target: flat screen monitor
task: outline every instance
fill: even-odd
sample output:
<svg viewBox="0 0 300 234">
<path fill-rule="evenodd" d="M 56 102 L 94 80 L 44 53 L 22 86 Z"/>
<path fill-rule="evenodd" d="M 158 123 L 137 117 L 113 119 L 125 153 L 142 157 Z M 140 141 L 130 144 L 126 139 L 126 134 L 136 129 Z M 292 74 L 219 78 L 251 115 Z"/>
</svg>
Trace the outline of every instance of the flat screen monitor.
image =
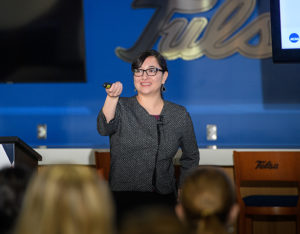
<svg viewBox="0 0 300 234">
<path fill-rule="evenodd" d="M 83 0 L 10 0 L 8 1 L 0 1 L 0 82 L 14 83 L 43 82 L 86 82 L 85 69 L 84 29 L 83 16 Z"/>
<path fill-rule="evenodd" d="M 272 39 L 273 61 L 276 63 L 296 63 L 300 62 L 300 16 L 299 12 L 300 6 L 300 0 L 270 0 L 271 25 L 272 35 Z"/>
</svg>

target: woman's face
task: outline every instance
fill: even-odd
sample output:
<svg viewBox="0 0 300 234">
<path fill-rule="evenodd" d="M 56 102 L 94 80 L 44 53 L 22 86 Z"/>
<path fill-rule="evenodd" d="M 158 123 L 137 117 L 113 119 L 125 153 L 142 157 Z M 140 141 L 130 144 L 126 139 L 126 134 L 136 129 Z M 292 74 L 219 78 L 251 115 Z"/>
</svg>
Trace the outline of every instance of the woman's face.
<svg viewBox="0 0 300 234">
<path fill-rule="evenodd" d="M 146 70 L 148 71 L 142 71 L 140 70 L 142 75 L 138 76 L 134 74 L 134 84 L 138 94 L 147 95 L 160 94 L 161 85 L 165 83 L 168 76 L 168 72 L 164 72 L 157 70 L 155 75 L 152 74 L 154 74 L 156 69 L 162 69 L 159 65 L 156 58 L 153 56 L 149 56 L 151 57 L 147 57 L 139 69 Z"/>
</svg>

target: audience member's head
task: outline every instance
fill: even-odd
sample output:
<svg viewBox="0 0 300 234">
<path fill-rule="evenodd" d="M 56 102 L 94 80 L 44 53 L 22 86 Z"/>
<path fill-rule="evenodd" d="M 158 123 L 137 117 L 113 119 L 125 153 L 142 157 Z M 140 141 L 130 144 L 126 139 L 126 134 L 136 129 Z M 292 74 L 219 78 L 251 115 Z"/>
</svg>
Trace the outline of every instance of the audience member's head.
<svg viewBox="0 0 300 234">
<path fill-rule="evenodd" d="M 30 171 L 26 168 L 20 167 L 10 167 L 8 168 L 2 168 L 0 171 L 0 218 L 1 222 L 0 227 L 0 234 L 6 234 L 10 233 L 14 227 L 15 222 L 19 214 L 21 207 L 24 194 L 31 175 Z"/>
<path fill-rule="evenodd" d="M 18 234 L 83 234 L 109 234 L 113 233 L 113 228 L 114 222 L 113 218 L 114 214 L 113 206 L 109 189 L 105 181 L 101 180 L 94 170 L 94 169 L 82 166 L 62 166 L 50 166 L 40 169 L 38 173 L 34 176 L 25 195 L 22 209 L 16 227 L 15 233 Z"/>
<path fill-rule="evenodd" d="M 175 213 L 168 208 L 163 206 L 157 206 L 147 207 L 146 206 L 135 210 L 125 217 L 121 225 L 120 234 L 187 234 L 185 226 L 181 222 L 177 217 Z"/>
<path fill-rule="evenodd" d="M 222 169 L 215 167 L 199 167 L 191 172 L 185 179 L 182 186 L 182 190 L 179 199 L 179 203 L 176 207 L 176 212 L 179 218 L 186 223 L 191 230 L 195 233 L 199 233 L 203 234 L 210 233 L 227 233 L 228 229 L 233 225 L 237 217 L 239 209 L 236 200 L 236 195 L 233 183 L 226 173 Z"/>
</svg>

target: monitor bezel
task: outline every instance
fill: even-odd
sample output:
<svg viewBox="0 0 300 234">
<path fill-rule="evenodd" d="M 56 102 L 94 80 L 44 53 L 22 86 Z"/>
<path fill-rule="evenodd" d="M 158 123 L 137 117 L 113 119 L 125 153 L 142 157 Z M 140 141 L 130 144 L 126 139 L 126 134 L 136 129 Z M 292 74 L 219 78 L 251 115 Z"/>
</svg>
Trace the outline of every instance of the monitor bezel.
<svg viewBox="0 0 300 234">
<path fill-rule="evenodd" d="M 281 38 L 281 31 L 280 4 L 280 0 L 270 0 L 270 7 L 271 25 L 272 47 L 272 54 L 273 62 L 276 63 L 300 63 L 300 49 L 282 49 L 281 44 L 282 43 Z"/>
</svg>

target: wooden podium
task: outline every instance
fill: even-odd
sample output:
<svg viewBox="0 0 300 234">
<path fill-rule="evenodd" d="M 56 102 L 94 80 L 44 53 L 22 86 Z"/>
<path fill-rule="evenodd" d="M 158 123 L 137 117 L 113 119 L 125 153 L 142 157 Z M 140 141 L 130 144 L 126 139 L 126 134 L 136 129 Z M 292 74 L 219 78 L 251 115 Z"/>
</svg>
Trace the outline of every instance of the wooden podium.
<svg viewBox="0 0 300 234">
<path fill-rule="evenodd" d="M 11 164 L 11 167 L 18 166 L 25 166 L 29 168 L 30 170 L 34 170 L 36 169 L 38 165 L 38 161 L 42 161 L 42 156 L 24 142 L 19 138 L 17 137 L 12 136 L 10 137 L 0 137 L 0 144 L 2 151 L 4 155 L 0 155 L 4 160 Z M 6 159 L 4 158 L 7 157 Z"/>
</svg>

